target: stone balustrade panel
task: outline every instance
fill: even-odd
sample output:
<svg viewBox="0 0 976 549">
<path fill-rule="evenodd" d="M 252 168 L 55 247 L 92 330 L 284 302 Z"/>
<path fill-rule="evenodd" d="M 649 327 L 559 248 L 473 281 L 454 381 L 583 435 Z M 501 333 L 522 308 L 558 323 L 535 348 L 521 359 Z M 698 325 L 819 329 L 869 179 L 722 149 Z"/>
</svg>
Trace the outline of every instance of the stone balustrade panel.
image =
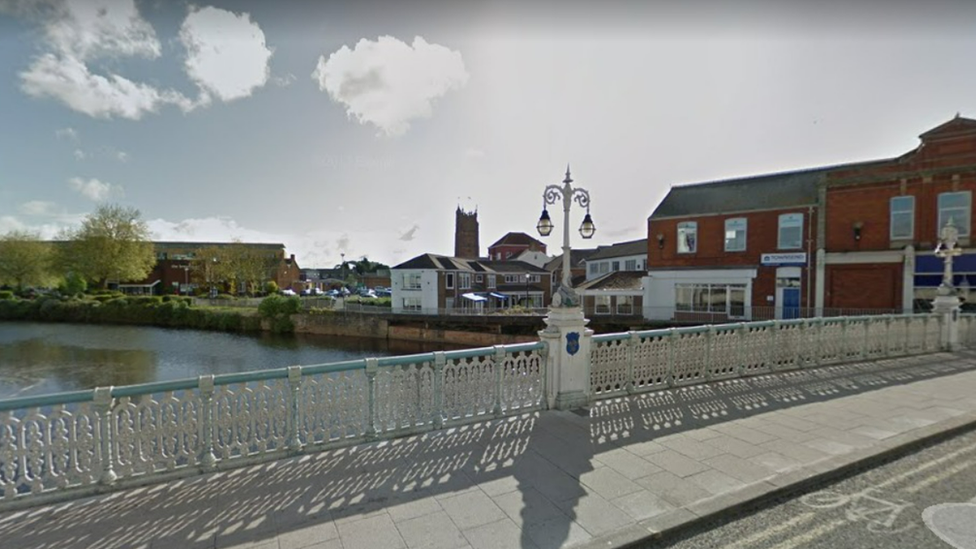
<svg viewBox="0 0 976 549">
<path fill-rule="evenodd" d="M 488 416 L 493 413 L 496 398 L 495 365 L 492 355 L 478 357 L 450 359 L 443 369 L 443 404 L 442 409 L 446 424 L 463 422 L 475 417 Z"/>
<path fill-rule="evenodd" d="M 708 332 L 709 344 L 707 366 L 709 379 L 715 380 L 733 378 L 738 376 L 739 350 L 741 343 L 741 338 L 735 326 L 716 326 Z"/>
<path fill-rule="evenodd" d="M 303 443 L 313 445 L 331 444 L 351 439 L 356 440 L 365 437 L 368 413 L 367 380 L 364 370 L 353 370 L 343 372 L 303 376 L 298 409 L 299 415 L 299 430 Z"/>
<path fill-rule="evenodd" d="M 626 393 L 628 380 L 628 340 L 622 339 L 608 341 L 596 341 L 592 343 L 591 350 L 590 381 L 591 390 L 596 394 L 606 395 Z"/>
<path fill-rule="evenodd" d="M 684 385 L 705 382 L 708 367 L 707 359 L 709 340 L 705 329 L 691 332 L 676 332 L 673 338 L 674 352 L 672 378 L 674 385 Z"/>
<path fill-rule="evenodd" d="M 742 325 L 741 344 L 741 371 L 743 375 L 757 375 L 771 372 L 773 367 L 773 348 L 771 344 L 771 327 L 766 324 L 747 324 Z"/>
<path fill-rule="evenodd" d="M 426 361 L 420 363 L 380 368 L 376 378 L 375 408 L 376 412 L 376 430 L 381 433 L 394 433 L 398 431 L 409 431 L 425 427 L 432 422 L 434 403 L 434 373 L 432 361 Z"/>
<path fill-rule="evenodd" d="M 544 362 L 539 351 L 533 350 L 507 354 L 503 364 L 502 389 L 501 405 L 503 410 L 510 413 L 517 411 L 525 411 L 539 408 L 544 401 L 543 392 Z"/>
<path fill-rule="evenodd" d="M 286 447 L 288 415 L 287 396 L 289 389 L 286 379 L 219 385 L 213 395 L 214 451 L 222 461 L 253 456 L 275 451 L 282 451 Z"/>
<path fill-rule="evenodd" d="M 645 391 L 661 389 L 670 385 L 672 376 L 670 366 L 670 346 L 671 336 L 666 332 L 659 332 L 650 336 L 640 337 L 634 346 L 633 366 L 634 386 L 635 391 Z"/>
<path fill-rule="evenodd" d="M 168 391 L 157 398 L 151 394 L 116 399 L 110 415 L 113 467 L 115 473 L 126 477 L 167 471 L 196 464 L 201 452 L 200 428 L 201 404 L 198 392 L 193 391 L 183 391 L 178 395 Z"/>
</svg>

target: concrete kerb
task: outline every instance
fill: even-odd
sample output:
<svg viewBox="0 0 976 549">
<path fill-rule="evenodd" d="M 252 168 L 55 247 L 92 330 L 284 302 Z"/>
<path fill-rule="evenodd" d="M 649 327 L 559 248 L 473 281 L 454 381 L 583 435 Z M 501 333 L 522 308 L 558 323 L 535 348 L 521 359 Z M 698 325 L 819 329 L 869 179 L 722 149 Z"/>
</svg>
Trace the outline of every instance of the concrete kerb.
<svg viewBox="0 0 976 549">
<path fill-rule="evenodd" d="M 583 549 L 632 549 L 656 541 L 663 541 L 690 533 L 695 528 L 723 521 L 733 516 L 757 511 L 775 502 L 796 497 L 804 493 L 844 479 L 869 468 L 873 468 L 956 436 L 976 429 L 976 413 L 966 413 L 905 433 L 893 436 L 872 446 L 825 459 L 809 466 L 745 486 L 740 489 L 666 512 L 609 535 L 599 537 L 579 546 Z"/>
</svg>

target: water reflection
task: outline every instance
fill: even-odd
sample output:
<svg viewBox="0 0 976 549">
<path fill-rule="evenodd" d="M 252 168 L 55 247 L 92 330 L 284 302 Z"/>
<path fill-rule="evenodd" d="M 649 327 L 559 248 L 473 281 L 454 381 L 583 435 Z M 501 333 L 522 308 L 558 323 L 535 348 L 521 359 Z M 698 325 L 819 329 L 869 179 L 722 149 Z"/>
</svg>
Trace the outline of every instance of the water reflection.
<svg viewBox="0 0 976 549">
<path fill-rule="evenodd" d="M 219 374 L 298 365 L 308 365 L 358 359 L 370 356 L 410 354 L 457 347 L 359 338 L 262 334 L 256 336 L 147 327 L 0 322 L 0 399 L 13 397 L 92 388 L 97 386 L 122 385 L 186 378 L 206 374 Z"/>
</svg>

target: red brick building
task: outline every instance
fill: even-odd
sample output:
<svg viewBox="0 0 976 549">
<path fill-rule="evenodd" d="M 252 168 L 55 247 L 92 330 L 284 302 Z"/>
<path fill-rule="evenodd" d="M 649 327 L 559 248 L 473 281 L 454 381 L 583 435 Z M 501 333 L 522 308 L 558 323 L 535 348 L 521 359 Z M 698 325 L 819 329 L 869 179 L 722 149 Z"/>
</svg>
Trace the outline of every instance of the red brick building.
<svg viewBox="0 0 976 549">
<path fill-rule="evenodd" d="M 712 320 L 790 317 L 842 313 L 906 312 L 929 303 L 941 279 L 942 261 L 933 255 L 940 229 L 951 217 L 958 228 L 964 253 L 955 260 L 955 283 L 965 299 L 976 282 L 976 253 L 971 248 L 973 230 L 972 195 L 976 187 L 976 120 L 957 117 L 920 135 L 921 144 L 913 150 L 894 158 L 674 187 L 648 219 L 648 276 L 644 284 L 644 316 L 653 319 L 683 318 Z"/>
<path fill-rule="evenodd" d="M 973 240 L 972 195 L 976 187 L 976 120 L 957 117 L 920 135 L 920 144 L 913 150 L 898 157 L 835 170 L 828 174 L 824 192 L 826 223 L 822 267 L 824 274 L 823 307 L 830 308 L 898 309 L 911 312 L 914 303 L 924 307 L 934 296 L 934 292 L 941 280 L 943 261 L 933 255 L 941 228 L 951 216 L 959 231 L 964 254 L 955 259 L 955 283 L 967 298 L 971 285 L 976 285 L 976 254 L 971 248 Z"/>
<path fill-rule="evenodd" d="M 527 250 L 540 252 L 546 254 L 546 245 L 542 242 L 522 232 L 511 232 L 508 233 L 488 248 L 488 259 L 493 260 L 505 260 L 517 258 L 521 254 Z"/>
</svg>

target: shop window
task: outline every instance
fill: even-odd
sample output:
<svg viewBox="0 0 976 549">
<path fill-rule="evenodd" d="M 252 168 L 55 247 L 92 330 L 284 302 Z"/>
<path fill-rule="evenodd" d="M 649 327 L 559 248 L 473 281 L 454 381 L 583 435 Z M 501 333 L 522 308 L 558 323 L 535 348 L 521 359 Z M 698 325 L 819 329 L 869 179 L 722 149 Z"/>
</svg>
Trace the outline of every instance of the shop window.
<svg viewBox="0 0 976 549">
<path fill-rule="evenodd" d="M 793 214 L 784 214 L 779 216 L 778 249 L 802 249 L 803 221 L 803 214 L 795 213 Z"/>
<path fill-rule="evenodd" d="M 734 218 L 725 220 L 725 251 L 729 252 L 742 251 L 746 251 L 747 221 L 745 218 Z"/>
<path fill-rule="evenodd" d="M 971 191 L 960 192 L 942 193 L 938 195 L 938 225 L 937 230 L 940 231 L 947 223 L 950 217 L 953 221 L 954 226 L 958 229 L 960 237 L 968 237 L 970 232 L 970 223 Z"/>
</svg>

